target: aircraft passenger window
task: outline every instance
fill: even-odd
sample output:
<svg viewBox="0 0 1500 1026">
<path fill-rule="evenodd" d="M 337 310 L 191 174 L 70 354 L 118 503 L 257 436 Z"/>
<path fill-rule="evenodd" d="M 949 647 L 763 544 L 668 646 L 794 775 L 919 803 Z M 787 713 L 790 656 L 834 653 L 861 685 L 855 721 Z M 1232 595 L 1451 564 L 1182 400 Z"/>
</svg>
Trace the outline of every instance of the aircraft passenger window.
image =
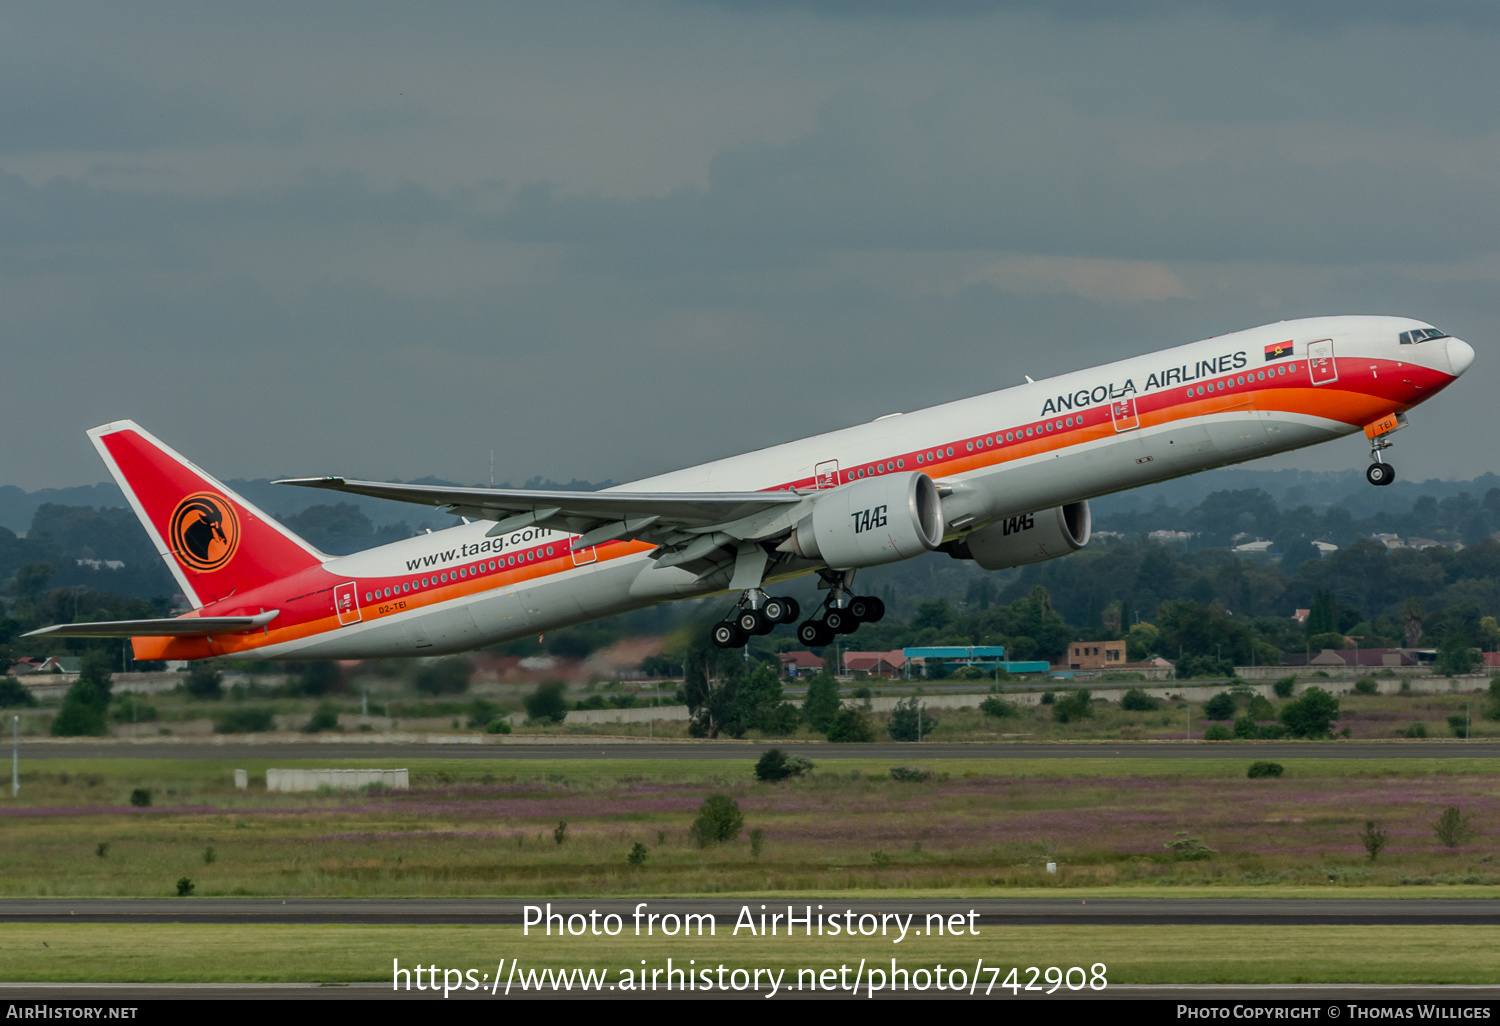
<svg viewBox="0 0 1500 1026">
<path fill-rule="evenodd" d="M 1007 441 L 1013 441 L 1014 437 L 1012 433 L 1008 432 L 1005 437 Z"/>
<path fill-rule="evenodd" d="M 445 571 L 444 573 L 440 574 L 440 582 L 446 583 L 448 579 L 448 575 Z"/>
<path fill-rule="evenodd" d="M 465 569 L 461 568 L 458 572 L 458 576 L 463 579 L 467 574 Z"/>
<path fill-rule="evenodd" d="M 1264 370 L 1257 373 L 1257 380 L 1264 380 L 1265 376 Z"/>
<path fill-rule="evenodd" d="M 950 457 L 954 455 L 954 451 L 953 447 L 948 447 L 946 451 L 946 455 Z"/>
<path fill-rule="evenodd" d="M 928 462 L 931 462 L 934 458 L 934 454 L 929 451 L 926 455 Z"/>
<path fill-rule="evenodd" d="M 970 441 L 966 443 L 967 452 L 968 451 L 972 452 L 974 449 L 974 441 Z"/>
<path fill-rule="evenodd" d="M 1033 429 L 1029 426 L 1026 430 L 1026 437 L 1032 437 L 1033 433 Z"/>
<path fill-rule="evenodd" d="M 372 593 L 366 591 L 365 596 L 365 601 L 368 602 L 372 601 Z"/>
<path fill-rule="evenodd" d="M 897 464 L 897 468 L 904 468 L 904 459 L 898 459 Z"/>
<path fill-rule="evenodd" d="M 535 554 L 534 550 L 526 552 L 526 560 L 531 561 L 535 559 Z"/>
<path fill-rule="evenodd" d="M 1053 430 L 1053 425 L 1051 421 L 1046 424 L 1046 430 L 1049 432 Z"/>
<path fill-rule="evenodd" d="M 1073 417 L 1068 417 L 1065 422 L 1067 426 L 1071 427 L 1073 424 Z"/>
<path fill-rule="evenodd" d="M 546 550 L 548 556 L 554 555 L 554 546 L 548 546 Z"/>
</svg>

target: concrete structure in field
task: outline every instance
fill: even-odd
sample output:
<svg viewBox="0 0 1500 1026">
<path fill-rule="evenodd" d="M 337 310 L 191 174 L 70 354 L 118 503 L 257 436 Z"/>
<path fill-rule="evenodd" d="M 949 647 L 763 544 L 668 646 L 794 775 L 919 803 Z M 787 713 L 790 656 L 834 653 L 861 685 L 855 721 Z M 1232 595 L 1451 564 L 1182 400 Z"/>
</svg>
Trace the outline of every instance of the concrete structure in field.
<svg viewBox="0 0 1500 1026">
<path fill-rule="evenodd" d="M 267 770 L 267 790 L 283 792 L 315 791 L 324 786 L 336 789 L 357 789 L 364 786 L 375 785 L 391 789 L 409 789 L 409 772 L 407 768 L 393 769 L 272 769 Z"/>
</svg>

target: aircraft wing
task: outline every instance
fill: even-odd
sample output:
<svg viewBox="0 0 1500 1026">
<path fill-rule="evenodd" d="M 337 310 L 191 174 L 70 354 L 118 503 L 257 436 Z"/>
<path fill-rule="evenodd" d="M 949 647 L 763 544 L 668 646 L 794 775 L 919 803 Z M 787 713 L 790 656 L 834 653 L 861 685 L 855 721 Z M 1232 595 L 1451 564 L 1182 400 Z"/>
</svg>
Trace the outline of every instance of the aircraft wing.
<svg viewBox="0 0 1500 1026">
<path fill-rule="evenodd" d="M 27 633 L 24 637 L 40 636 L 65 637 L 119 638 L 158 636 L 199 637 L 247 632 L 267 625 L 279 614 L 279 610 L 270 610 L 253 616 L 189 617 L 66 624 L 46 627 Z"/>
<path fill-rule="evenodd" d="M 738 550 L 740 543 L 761 541 L 788 532 L 795 523 L 789 514 L 807 497 L 793 491 L 709 492 L 552 491 L 443 487 L 350 480 L 338 477 L 281 480 L 275 483 L 325 489 L 432 506 L 449 513 L 497 522 L 488 535 L 493 536 L 535 525 L 582 536 L 575 544 L 580 548 L 618 539 L 644 540 L 668 549 L 656 559 L 660 566 L 683 565 L 697 570 L 718 562 L 714 554 L 726 547 Z"/>
</svg>

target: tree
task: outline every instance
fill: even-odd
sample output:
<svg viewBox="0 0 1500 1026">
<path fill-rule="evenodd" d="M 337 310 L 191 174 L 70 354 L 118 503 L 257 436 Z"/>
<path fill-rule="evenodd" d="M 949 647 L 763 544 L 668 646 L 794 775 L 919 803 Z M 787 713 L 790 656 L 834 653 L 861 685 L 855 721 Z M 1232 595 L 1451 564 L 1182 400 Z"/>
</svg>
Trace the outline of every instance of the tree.
<svg viewBox="0 0 1500 1026">
<path fill-rule="evenodd" d="M 1123 710 L 1148 712 L 1158 710 L 1160 701 L 1149 695 L 1143 688 L 1131 688 L 1124 693 L 1121 700 L 1121 706 Z"/>
<path fill-rule="evenodd" d="M 191 663 L 183 686 L 194 698 L 216 700 L 222 698 L 222 685 L 223 675 L 213 660 L 201 660 Z"/>
<path fill-rule="evenodd" d="M 808 681 L 806 698 L 802 708 L 802 717 L 814 730 L 826 734 L 842 706 L 838 683 L 833 677 L 825 673 L 820 673 Z"/>
<path fill-rule="evenodd" d="M 1309 636 L 1338 632 L 1338 604 L 1334 593 L 1328 589 L 1318 589 L 1314 594 L 1308 617 L 1305 626 L 1306 632 Z"/>
<path fill-rule="evenodd" d="M 1286 703 L 1280 712 L 1280 720 L 1291 736 L 1304 738 L 1325 736 L 1331 733 L 1333 721 L 1338 717 L 1339 701 L 1327 691 L 1317 687 L 1309 687 L 1300 698 Z"/>
<path fill-rule="evenodd" d="M 1435 668 L 1436 672 L 1449 676 L 1472 673 L 1480 658 L 1473 651 L 1467 638 L 1457 630 L 1446 633 L 1438 647 Z"/>
<path fill-rule="evenodd" d="M 80 678 L 69 688 L 60 711 L 50 724 L 52 736 L 104 736 L 107 732 L 105 717 L 107 701 L 92 682 Z"/>
<path fill-rule="evenodd" d="M 979 706 L 980 711 L 985 715 L 999 719 L 1010 718 L 1019 715 L 1019 711 L 1015 703 L 1007 701 L 996 695 L 992 695 L 982 700 Z"/>
<path fill-rule="evenodd" d="M 743 825 L 743 816 L 737 802 L 730 795 L 716 794 L 708 797 L 700 808 L 699 814 L 690 828 L 690 833 L 699 847 L 731 841 L 739 835 Z"/>
<path fill-rule="evenodd" d="M 1422 622 L 1426 615 L 1421 602 L 1413 597 L 1406 600 L 1402 609 L 1402 618 L 1404 625 L 1404 637 L 1407 648 L 1414 648 L 1420 640 L 1423 632 Z"/>
<path fill-rule="evenodd" d="M 455 656 L 428 663 L 420 668 L 414 680 L 414 686 L 419 690 L 431 694 L 457 694 L 468 690 L 472 670 L 467 657 Z"/>
<path fill-rule="evenodd" d="M 1211 697 L 1204 705 L 1203 712 L 1208 719 L 1219 721 L 1230 720 L 1235 716 L 1236 708 L 1233 696 L 1228 692 L 1221 692 Z"/>
<path fill-rule="evenodd" d="M 1449 848 L 1456 848 L 1466 843 L 1474 837 L 1475 832 L 1471 824 L 1472 817 L 1462 814 L 1460 807 L 1446 807 L 1434 825 L 1434 831 L 1440 843 Z"/>
<path fill-rule="evenodd" d="M 107 705 L 111 698 L 112 668 L 114 660 L 109 652 L 103 649 L 91 649 L 85 652 L 81 660 L 80 679 L 86 679 L 93 683 L 100 694 L 102 702 Z"/>
<path fill-rule="evenodd" d="M 523 698 L 523 704 L 530 720 L 538 722 L 562 723 L 567 715 L 567 705 L 564 695 L 565 685 L 561 682 L 550 682 L 541 684 L 530 694 Z"/>
<path fill-rule="evenodd" d="M 897 702 L 892 712 L 888 730 L 893 740 L 900 742 L 917 742 L 930 733 L 936 722 L 925 711 L 925 704 L 920 704 L 914 695 Z"/>
<path fill-rule="evenodd" d="M 828 741 L 835 743 L 869 743 L 875 740 L 874 728 L 865 714 L 859 709 L 844 707 L 838 713 L 827 734 Z"/>
<path fill-rule="evenodd" d="M 21 707 L 34 707 L 37 703 L 35 696 L 22 684 L 15 677 L 5 676 L 0 678 L 0 708 Z"/>
<path fill-rule="evenodd" d="M 53 566 L 49 563 L 27 563 L 15 571 L 15 590 L 18 597 L 25 599 L 34 604 L 39 602 L 46 589 L 47 584 L 53 576 Z"/>
<path fill-rule="evenodd" d="M 1370 862 L 1375 861 L 1379 853 L 1387 845 L 1387 835 L 1374 820 L 1366 821 L 1365 829 L 1359 836 L 1362 844 L 1366 849 Z"/>
</svg>

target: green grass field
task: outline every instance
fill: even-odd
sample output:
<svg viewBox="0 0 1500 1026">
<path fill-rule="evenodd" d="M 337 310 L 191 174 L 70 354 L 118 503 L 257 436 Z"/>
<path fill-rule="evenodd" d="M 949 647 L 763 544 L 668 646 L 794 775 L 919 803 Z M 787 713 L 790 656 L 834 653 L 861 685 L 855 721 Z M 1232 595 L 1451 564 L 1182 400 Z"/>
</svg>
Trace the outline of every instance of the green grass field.
<svg viewBox="0 0 1500 1026">
<path fill-rule="evenodd" d="M 976 963 L 1024 970 L 1029 966 L 1087 969 L 1101 961 L 1111 983 L 1298 983 L 1327 982 L 1493 984 L 1496 979 L 1493 952 L 1500 941 L 1500 927 L 1417 926 L 1400 928 L 1329 926 L 1109 926 L 981 928 L 979 937 L 908 938 L 898 945 L 879 938 L 729 936 L 722 926 L 716 937 L 660 938 L 614 937 L 526 937 L 514 926 L 28 925 L 0 925 L 0 979 L 7 981 L 353 982 L 390 980 L 394 958 L 404 966 L 419 964 L 493 974 L 500 959 L 517 959 L 520 970 L 590 968 L 609 970 L 611 981 L 624 969 L 663 968 L 669 956 L 677 966 L 693 958 L 700 967 L 785 968 L 790 982 L 799 969 L 854 968 L 860 959 L 888 968 L 892 957 L 907 970 L 939 964 L 972 972 Z"/>
<path fill-rule="evenodd" d="M 419 760 L 411 763 L 413 789 L 388 793 L 269 794 L 263 788 L 264 761 L 33 760 L 24 766 L 20 801 L 0 806 L 0 896 L 169 896 L 188 877 L 197 896 L 376 896 L 910 893 L 983 895 L 1112 889 L 1139 893 L 1500 893 L 1494 838 L 1500 836 L 1499 761 L 1479 759 L 1288 759 L 1281 779 L 1246 780 L 1254 747 L 1232 759 L 921 760 L 915 746 L 907 763 L 933 772 L 921 783 L 893 782 L 887 760 L 825 759 L 811 777 L 772 785 L 754 781 L 752 760 L 590 761 Z M 689 830 L 706 795 L 730 794 L 743 810 L 744 826 L 731 842 L 699 848 Z M 1432 825 L 1442 809 L 1456 804 L 1471 818 L 1472 835 L 1451 849 L 1437 842 Z M 1369 819 L 1381 825 L 1388 842 L 1375 861 L 1370 861 L 1358 837 Z M 280 766 L 381 765 L 369 760 L 278 760 Z M 1186 836 L 1201 844 L 1200 858 L 1182 859 L 1167 846 Z M 137 787 L 152 791 L 152 807 L 132 810 L 128 796 Z M 255 787 L 237 792 L 231 783 L 233 768 L 249 769 Z M 635 843 L 647 849 L 643 865 L 626 861 Z"/>
</svg>

